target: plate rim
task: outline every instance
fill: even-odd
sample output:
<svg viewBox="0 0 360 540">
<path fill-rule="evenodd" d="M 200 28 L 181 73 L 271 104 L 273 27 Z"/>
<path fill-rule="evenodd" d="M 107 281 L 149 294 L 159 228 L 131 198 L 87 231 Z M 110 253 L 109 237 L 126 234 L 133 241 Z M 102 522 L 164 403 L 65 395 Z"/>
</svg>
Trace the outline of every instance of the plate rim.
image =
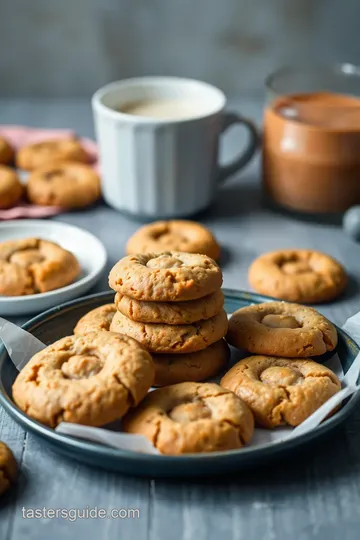
<svg viewBox="0 0 360 540">
<path fill-rule="evenodd" d="M 30 225 L 36 225 L 44 227 L 49 223 L 53 226 L 61 228 L 67 228 L 71 230 L 76 230 L 81 233 L 86 235 L 97 244 L 97 261 L 100 261 L 96 268 L 80 279 L 63 287 L 47 292 L 21 296 L 0 296 L 0 304 L 11 303 L 11 305 L 29 303 L 36 300 L 47 300 L 59 294 L 65 293 L 72 291 L 76 288 L 92 282 L 95 278 L 101 274 L 106 266 L 108 258 L 107 252 L 105 246 L 99 238 L 89 231 L 76 225 L 73 225 L 60 220 L 36 220 L 30 219 Z M 15 225 L 15 228 L 19 228 L 29 226 L 29 219 L 19 219 L 0 222 L 0 234 L 2 229 L 10 228 Z M 45 314 L 45 311 L 39 315 Z"/>
<path fill-rule="evenodd" d="M 47 440 L 52 446 L 56 446 L 59 451 L 68 450 L 84 452 L 93 458 L 98 459 L 124 460 L 133 463 L 140 462 L 144 465 L 152 465 L 156 466 L 162 463 L 168 465 L 176 465 L 188 463 L 197 463 L 214 462 L 214 465 L 226 463 L 230 460 L 249 461 L 291 450 L 323 435 L 340 424 L 347 418 L 360 402 L 360 392 L 353 395 L 337 413 L 326 420 L 315 429 L 298 437 L 283 441 L 266 443 L 252 447 L 223 451 L 197 454 L 168 455 L 144 454 L 103 445 L 61 434 L 29 417 L 14 404 L 4 391 L 2 380 L 0 378 L 0 403 L 15 421 L 21 424 L 23 428 Z M 22 326 L 25 330 L 34 329 L 52 315 L 58 315 L 60 311 L 65 311 L 75 305 L 102 298 L 111 300 L 113 294 L 110 290 L 74 299 L 47 310 L 33 317 Z M 242 290 L 223 288 L 225 297 L 243 300 L 246 296 L 257 303 L 275 301 L 274 298 Z M 360 346 L 341 328 L 335 325 L 337 329 L 356 352 L 360 352 Z M 5 352 L 4 345 L 0 345 L 0 368 L 3 362 L 1 358 Z M 87 463 L 85 458 L 81 463 Z"/>
</svg>

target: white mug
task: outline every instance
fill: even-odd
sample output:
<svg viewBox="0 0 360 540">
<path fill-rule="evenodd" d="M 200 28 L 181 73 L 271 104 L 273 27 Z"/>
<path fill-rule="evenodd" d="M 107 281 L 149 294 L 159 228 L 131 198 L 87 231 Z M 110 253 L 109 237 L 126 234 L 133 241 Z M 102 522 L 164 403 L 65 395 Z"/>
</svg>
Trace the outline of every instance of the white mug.
<svg viewBox="0 0 360 540">
<path fill-rule="evenodd" d="M 118 210 L 144 218 L 186 217 L 201 211 L 210 205 L 219 186 L 228 177 L 245 166 L 259 147 L 259 136 L 252 122 L 236 114 L 224 112 L 226 98 L 222 91 L 204 82 L 174 77 L 141 77 L 110 83 L 96 92 L 92 99 L 95 127 L 100 154 L 103 195 L 108 204 Z M 118 109 L 131 102 L 154 99 L 182 99 L 199 104 L 199 109 L 195 115 L 180 119 L 157 118 L 127 114 Z M 235 123 L 243 124 L 249 129 L 250 139 L 247 147 L 237 159 L 225 166 L 218 166 L 219 137 L 222 132 Z"/>
</svg>

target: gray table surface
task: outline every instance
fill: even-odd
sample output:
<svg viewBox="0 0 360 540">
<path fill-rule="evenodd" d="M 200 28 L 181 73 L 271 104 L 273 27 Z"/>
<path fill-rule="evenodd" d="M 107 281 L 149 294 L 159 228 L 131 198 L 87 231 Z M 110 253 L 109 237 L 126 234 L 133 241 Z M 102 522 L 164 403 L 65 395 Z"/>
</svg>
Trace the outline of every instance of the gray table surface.
<svg viewBox="0 0 360 540">
<path fill-rule="evenodd" d="M 331 438 L 305 449 L 301 454 L 257 470 L 214 480 L 171 482 L 163 480 L 136 479 L 87 467 L 55 454 L 31 434 L 26 434 L 0 407 L 0 437 L 13 449 L 21 469 L 18 486 L 0 501 L 0 540 L 56 540 L 85 538 L 171 540 L 210 540 L 220 538 L 257 540 L 264 539 L 359 539 L 360 521 L 360 411 L 356 412 Z M 263 202 L 259 190 L 258 160 L 255 160 L 242 174 L 228 182 L 219 192 L 214 206 L 201 220 L 215 232 L 226 253 L 223 270 L 225 287 L 247 289 L 247 267 L 258 254 L 268 250 L 289 247 L 305 247 L 323 250 L 341 260 L 353 277 L 347 295 L 334 303 L 321 307 L 321 311 L 339 325 L 360 308 L 360 247 L 345 236 L 335 219 L 318 223 L 273 209 Z M 72 127 L 81 135 L 93 136 L 90 105 L 86 100 L 48 101 L 0 101 L 0 124 L 12 123 L 43 127 Z M 90 210 L 65 214 L 55 218 L 90 230 L 104 242 L 109 256 L 109 269 L 124 253 L 125 241 L 139 226 L 103 204 Z M 22 508 L 82 509 L 87 507 L 140 509 L 140 519 L 39 520 L 23 518 Z M 249 100 L 232 102 L 232 107 L 260 121 L 262 104 Z M 223 145 L 223 155 L 228 159 L 237 152 L 240 134 L 234 131 L 228 135 Z M 105 275 L 93 292 L 108 289 Z"/>
</svg>

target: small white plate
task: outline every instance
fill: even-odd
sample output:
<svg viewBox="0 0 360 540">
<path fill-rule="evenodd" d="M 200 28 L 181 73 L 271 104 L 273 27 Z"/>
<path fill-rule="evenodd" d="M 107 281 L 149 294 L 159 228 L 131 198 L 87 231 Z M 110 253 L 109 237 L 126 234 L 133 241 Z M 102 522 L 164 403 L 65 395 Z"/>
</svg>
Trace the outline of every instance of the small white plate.
<svg viewBox="0 0 360 540">
<path fill-rule="evenodd" d="M 40 312 L 84 294 L 99 280 L 105 268 L 107 257 L 105 247 L 94 235 L 82 229 L 59 221 L 39 220 L 16 220 L 0 223 L 0 242 L 15 239 L 35 237 L 55 242 L 65 249 L 71 251 L 77 258 L 81 266 L 82 272 L 77 280 L 69 285 L 53 291 L 33 295 L 10 297 L 0 296 L 0 316 L 24 315 L 26 314 Z"/>
</svg>

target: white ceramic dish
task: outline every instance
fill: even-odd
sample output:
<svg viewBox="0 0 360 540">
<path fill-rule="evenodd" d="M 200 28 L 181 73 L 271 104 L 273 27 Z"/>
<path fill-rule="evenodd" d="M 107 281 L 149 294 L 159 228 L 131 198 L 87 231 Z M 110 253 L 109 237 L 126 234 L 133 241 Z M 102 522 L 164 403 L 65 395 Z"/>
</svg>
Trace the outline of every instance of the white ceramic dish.
<svg viewBox="0 0 360 540">
<path fill-rule="evenodd" d="M 82 268 L 82 272 L 76 282 L 56 290 L 34 295 L 11 297 L 0 296 L 0 316 L 24 315 L 43 311 L 62 303 L 83 295 L 96 283 L 103 273 L 107 259 L 105 247 L 94 235 L 82 229 L 63 222 L 44 220 L 16 220 L 0 223 L 0 242 L 13 239 L 36 237 L 53 241 L 70 251 L 76 256 Z"/>
</svg>

